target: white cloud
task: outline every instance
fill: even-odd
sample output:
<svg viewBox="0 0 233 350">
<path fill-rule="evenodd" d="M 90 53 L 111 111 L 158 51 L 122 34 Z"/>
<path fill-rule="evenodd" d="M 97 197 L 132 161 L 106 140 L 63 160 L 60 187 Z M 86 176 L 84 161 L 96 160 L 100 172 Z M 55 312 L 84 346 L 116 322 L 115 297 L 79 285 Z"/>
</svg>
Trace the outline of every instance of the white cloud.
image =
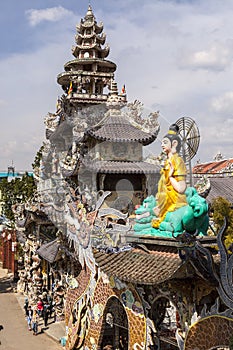
<svg viewBox="0 0 233 350">
<path fill-rule="evenodd" d="M 231 113 L 233 117 L 233 91 L 228 91 L 221 95 L 221 96 L 213 98 L 212 103 L 211 101 L 211 106 L 214 111 L 220 113 Z"/>
<path fill-rule="evenodd" d="M 216 43 L 207 49 L 200 50 L 188 53 L 184 53 L 182 57 L 180 57 L 180 65 L 182 68 L 191 69 L 195 70 L 202 69 L 213 71 L 219 71 L 227 69 L 232 62 L 232 53 L 230 49 L 229 45 L 227 46 L 222 43 Z"/>
<path fill-rule="evenodd" d="M 44 21 L 55 22 L 60 20 L 64 17 L 73 13 L 66 9 L 61 6 L 57 6 L 59 7 L 48 8 L 39 10 L 35 9 L 31 9 L 26 11 L 26 15 L 28 19 L 31 26 L 35 26 Z"/>
<path fill-rule="evenodd" d="M 201 140 L 199 153 L 202 161 L 209 161 L 213 160 L 214 156 L 219 152 L 224 155 L 225 158 L 232 158 L 232 139 L 231 132 L 233 129 L 233 118 L 224 118 L 224 117 L 219 120 L 213 119 L 212 123 L 209 117 L 209 124 L 205 126 L 201 127 Z"/>
</svg>

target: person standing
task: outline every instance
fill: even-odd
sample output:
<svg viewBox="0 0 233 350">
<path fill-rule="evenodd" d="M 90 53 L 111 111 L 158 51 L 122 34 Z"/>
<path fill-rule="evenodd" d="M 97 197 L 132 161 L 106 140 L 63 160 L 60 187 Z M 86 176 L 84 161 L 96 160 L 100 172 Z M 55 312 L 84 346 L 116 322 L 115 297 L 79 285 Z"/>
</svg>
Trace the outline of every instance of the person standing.
<svg viewBox="0 0 233 350">
<path fill-rule="evenodd" d="M 43 315 L 43 302 L 41 297 L 39 297 L 39 299 L 37 303 L 37 312 L 40 317 L 44 316 Z"/>
<path fill-rule="evenodd" d="M 47 297 L 48 302 L 49 306 L 49 315 L 50 319 L 52 317 L 53 309 L 53 292 L 50 292 Z"/>
<path fill-rule="evenodd" d="M 39 316 L 36 309 L 33 310 L 32 321 L 32 325 L 33 335 L 37 335 L 38 334 L 38 330 Z"/>
<path fill-rule="evenodd" d="M 32 327 L 32 321 L 33 311 L 30 305 L 29 307 L 28 305 L 27 316 L 28 330 L 31 331 Z"/>
<path fill-rule="evenodd" d="M 29 302 L 27 297 L 25 297 L 24 303 L 25 317 L 27 317 L 28 316 Z"/>
<path fill-rule="evenodd" d="M 48 302 L 47 301 L 44 305 L 43 312 L 44 326 L 47 327 L 48 323 L 48 319 L 50 311 L 50 306 Z"/>
</svg>

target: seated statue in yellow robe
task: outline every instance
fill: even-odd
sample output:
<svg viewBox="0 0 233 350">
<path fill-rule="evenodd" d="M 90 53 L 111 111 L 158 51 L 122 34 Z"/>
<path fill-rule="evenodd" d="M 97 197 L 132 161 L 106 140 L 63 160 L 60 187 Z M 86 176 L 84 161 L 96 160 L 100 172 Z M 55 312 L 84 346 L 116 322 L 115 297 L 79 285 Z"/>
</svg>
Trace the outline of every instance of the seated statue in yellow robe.
<svg viewBox="0 0 233 350">
<path fill-rule="evenodd" d="M 158 190 L 156 196 L 151 195 L 144 199 L 143 203 L 135 211 L 136 215 L 134 229 L 135 234 L 146 235 L 150 235 L 156 237 L 175 238 L 181 234 L 185 233 L 191 235 L 207 235 L 209 225 L 208 206 L 206 200 L 199 195 L 194 187 L 190 187 L 186 188 L 186 167 L 183 160 L 179 155 L 181 144 L 181 140 L 179 136 L 179 129 L 176 124 L 172 124 L 167 135 L 165 135 L 162 141 L 162 147 L 163 151 L 166 155 L 166 159 L 163 167 L 158 185 Z"/>
<path fill-rule="evenodd" d="M 181 140 L 178 134 L 179 128 L 177 124 L 172 124 L 170 127 L 167 135 L 165 135 L 162 141 L 162 148 L 167 157 L 163 168 L 161 171 L 161 176 L 158 185 L 158 191 L 156 197 L 157 205 L 154 210 L 156 217 L 152 222 L 152 227 L 158 228 L 160 224 L 164 219 L 168 212 L 172 212 L 181 207 L 187 205 L 186 195 L 184 193 L 186 189 L 186 167 L 184 162 L 182 158 L 178 154 L 180 150 L 181 146 Z"/>
</svg>

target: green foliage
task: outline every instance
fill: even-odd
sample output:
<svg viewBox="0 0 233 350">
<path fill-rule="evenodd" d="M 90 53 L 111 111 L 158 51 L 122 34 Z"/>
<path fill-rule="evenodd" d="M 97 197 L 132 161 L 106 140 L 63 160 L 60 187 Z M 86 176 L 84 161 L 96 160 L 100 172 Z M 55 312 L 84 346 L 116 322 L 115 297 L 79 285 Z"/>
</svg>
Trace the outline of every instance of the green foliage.
<svg viewBox="0 0 233 350">
<path fill-rule="evenodd" d="M 224 217 L 225 217 L 231 222 L 233 222 L 233 211 L 232 211 L 230 202 L 225 199 L 222 197 L 217 197 L 213 202 L 211 206 L 211 208 L 213 211 L 213 219 L 218 230 L 221 226 L 222 226 L 224 221 Z"/>
<path fill-rule="evenodd" d="M 41 146 L 35 157 L 34 162 L 32 165 L 33 170 L 34 169 L 39 167 L 40 166 L 40 162 L 42 158 L 42 154 L 44 147 L 45 146 Z"/>
<path fill-rule="evenodd" d="M 8 183 L 7 179 L 3 179 L 0 183 L 0 189 L 2 193 L 3 209 L 3 213 L 9 220 L 14 221 L 14 215 L 12 209 L 12 205 L 13 205 L 17 203 L 23 203 L 32 198 L 35 192 L 36 188 L 36 187 L 33 176 L 29 176 L 26 172 L 22 178 L 16 178 L 9 182 Z"/>
<path fill-rule="evenodd" d="M 219 230 L 222 226 L 224 222 L 224 218 L 227 218 L 228 223 L 228 227 L 226 232 L 226 236 L 225 243 L 228 248 L 233 242 L 233 210 L 231 207 L 231 203 L 222 197 L 217 197 L 213 202 L 211 206 L 212 212 L 213 210 L 213 221 L 214 221 L 217 232 L 219 231 Z"/>
<path fill-rule="evenodd" d="M 213 218 L 215 225 L 218 231 L 220 229 L 224 222 L 224 218 L 226 217 L 229 223 L 229 227 L 233 225 L 233 210 L 232 210 L 230 202 L 225 199 L 222 197 L 217 197 L 213 202 L 211 206 L 211 208 L 213 212 Z"/>
</svg>

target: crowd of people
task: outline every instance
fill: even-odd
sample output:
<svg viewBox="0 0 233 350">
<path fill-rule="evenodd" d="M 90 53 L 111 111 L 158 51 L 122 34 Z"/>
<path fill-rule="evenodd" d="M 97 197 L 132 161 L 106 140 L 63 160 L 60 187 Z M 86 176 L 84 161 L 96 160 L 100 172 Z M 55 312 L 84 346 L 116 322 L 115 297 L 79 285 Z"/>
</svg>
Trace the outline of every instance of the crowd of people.
<svg viewBox="0 0 233 350">
<path fill-rule="evenodd" d="M 39 320 L 42 319 L 44 324 L 45 329 L 48 325 L 48 320 L 53 317 L 53 321 L 55 321 L 56 315 L 54 307 L 56 303 L 54 300 L 53 293 L 51 293 L 43 292 L 38 298 L 37 303 L 33 305 L 29 305 L 29 301 L 27 297 L 25 298 L 24 307 L 25 312 L 25 316 L 27 320 L 28 328 L 29 331 L 33 331 L 33 335 L 37 335 L 38 334 L 38 330 Z"/>
</svg>

